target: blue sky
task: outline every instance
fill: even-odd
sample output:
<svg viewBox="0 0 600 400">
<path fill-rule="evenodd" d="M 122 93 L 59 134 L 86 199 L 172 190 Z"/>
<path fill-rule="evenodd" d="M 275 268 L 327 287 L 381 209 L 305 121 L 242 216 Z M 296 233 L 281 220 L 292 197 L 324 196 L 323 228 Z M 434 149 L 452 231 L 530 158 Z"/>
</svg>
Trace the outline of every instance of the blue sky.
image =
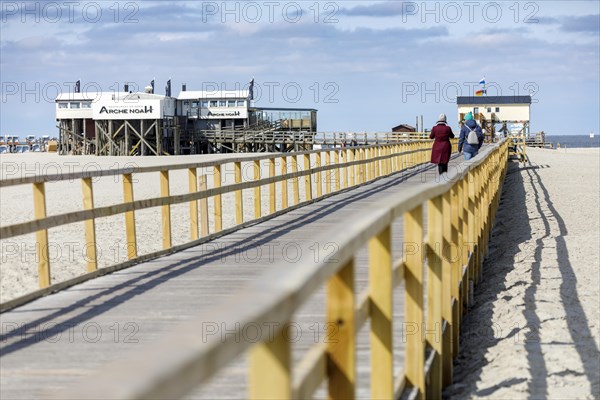
<svg viewBox="0 0 600 400">
<path fill-rule="evenodd" d="M 194 2 L 112 1 L 1 2 L 1 92 L 0 134 L 56 134 L 53 99 L 58 91 L 69 91 L 79 78 L 84 89 L 116 90 L 128 82 L 144 87 L 155 77 L 157 93 L 163 93 L 167 78 L 172 77 L 174 95 L 185 81 L 189 90 L 213 89 L 217 85 L 231 90 L 247 84 L 253 76 L 259 87 L 256 105 L 274 107 L 306 107 L 319 109 L 319 131 L 388 131 L 400 122 L 414 125 L 416 115 L 423 114 L 426 126 L 433 125 L 441 112 L 446 113 L 454 127 L 456 122 L 455 95 L 471 95 L 478 80 L 485 75 L 491 95 L 533 94 L 532 131 L 542 130 L 550 134 L 584 134 L 600 131 L 600 2 L 596 1 L 471 1 L 444 2 L 356 1 L 215 1 Z"/>
</svg>

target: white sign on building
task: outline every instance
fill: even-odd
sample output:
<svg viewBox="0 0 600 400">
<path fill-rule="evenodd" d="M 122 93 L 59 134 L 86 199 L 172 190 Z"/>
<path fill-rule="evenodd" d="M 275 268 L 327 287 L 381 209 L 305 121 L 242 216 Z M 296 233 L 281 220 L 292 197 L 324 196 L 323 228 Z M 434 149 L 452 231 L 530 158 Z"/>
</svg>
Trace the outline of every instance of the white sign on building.
<svg viewBox="0 0 600 400">
<path fill-rule="evenodd" d="M 247 108 L 232 108 L 228 109 L 220 108 L 214 109 L 216 108 L 200 109 L 200 118 L 203 119 L 225 119 L 223 118 L 232 119 L 239 119 L 237 118 L 246 119 L 248 115 Z"/>
<path fill-rule="evenodd" d="M 157 99 L 140 99 L 133 101 L 122 100 L 118 101 L 101 99 L 92 104 L 93 120 L 114 120 L 137 119 L 158 119 L 162 118 L 162 112 L 161 101 Z"/>
</svg>

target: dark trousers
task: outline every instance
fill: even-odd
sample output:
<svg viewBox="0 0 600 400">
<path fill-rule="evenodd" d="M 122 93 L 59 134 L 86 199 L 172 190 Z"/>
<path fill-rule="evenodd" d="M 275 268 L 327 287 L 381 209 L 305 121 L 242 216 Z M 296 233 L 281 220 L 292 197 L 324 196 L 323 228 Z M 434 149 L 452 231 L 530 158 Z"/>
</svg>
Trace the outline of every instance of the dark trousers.
<svg viewBox="0 0 600 400">
<path fill-rule="evenodd" d="M 448 171 L 448 164 L 444 164 L 440 163 L 439 165 L 438 163 L 438 172 L 441 176 L 441 174 Z"/>
</svg>

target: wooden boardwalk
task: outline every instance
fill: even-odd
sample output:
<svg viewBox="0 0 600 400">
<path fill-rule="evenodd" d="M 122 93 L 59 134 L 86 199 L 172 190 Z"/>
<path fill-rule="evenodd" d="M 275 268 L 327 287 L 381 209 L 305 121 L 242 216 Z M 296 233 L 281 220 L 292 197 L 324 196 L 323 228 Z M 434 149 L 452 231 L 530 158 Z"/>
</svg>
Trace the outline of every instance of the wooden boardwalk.
<svg viewBox="0 0 600 400">
<path fill-rule="evenodd" d="M 179 322 L 203 316 L 203 310 L 214 309 L 226 298 L 234 296 L 273 267 L 295 263 L 301 255 L 313 252 L 316 260 L 335 256 L 336 243 L 329 244 L 330 254 L 317 254 L 313 237 L 331 229 L 342 229 L 366 208 L 380 199 L 426 181 L 438 179 L 436 169 L 429 167 L 418 167 L 341 193 L 259 224 L 248 227 L 210 242 L 95 279 L 40 299 L 0 315 L 2 330 L 0 349 L 0 364 L 1 374 L 0 395 L 1 399 L 50 397 L 110 362 L 118 361 L 133 349 L 150 344 L 173 329 Z M 325 342 L 331 333 L 325 325 L 325 292 L 323 287 L 294 316 L 289 338 L 293 343 L 293 362 L 298 363 L 312 344 Z M 240 357 L 220 372 L 209 382 L 190 394 L 188 398 L 247 398 L 247 372 L 245 357 Z M 370 399 L 369 326 L 367 322 L 357 336 L 357 397 Z M 356 257 L 356 293 L 368 287 L 367 254 L 364 248 Z M 204 332 L 197 332 L 200 340 L 212 335 L 234 335 L 235 326 L 224 326 L 218 321 L 206 321 Z M 403 362 L 402 323 L 394 323 L 395 376 L 399 375 Z M 254 330 L 246 330 L 239 335 L 239 340 L 257 341 L 267 336 L 271 327 L 257 325 Z M 402 285 L 395 290 L 394 303 L 395 321 L 402 321 L 404 295 Z M 397 243 L 402 240 L 401 217 L 392 228 L 392 238 Z M 317 398 L 326 397 L 326 391 L 322 387 L 316 394 Z M 394 258 L 400 257 L 400 246 L 394 246 Z M 452 159 L 451 165 L 461 162 L 461 157 Z"/>
</svg>

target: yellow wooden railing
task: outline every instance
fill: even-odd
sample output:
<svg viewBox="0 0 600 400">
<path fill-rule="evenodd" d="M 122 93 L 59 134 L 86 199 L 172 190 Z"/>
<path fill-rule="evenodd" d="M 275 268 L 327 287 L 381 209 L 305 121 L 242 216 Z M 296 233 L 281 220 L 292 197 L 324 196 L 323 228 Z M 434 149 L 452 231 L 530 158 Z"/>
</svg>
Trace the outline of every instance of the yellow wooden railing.
<svg viewBox="0 0 600 400">
<path fill-rule="evenodd" d="M 516 156 L 520 162 L 525 163 L 527 160 L 527 154 L 526 150 L 527 146 L 527 138 L 525 134 L 521 133 L 522 134 L 510 135 L 508 136 L 508 140 L 512 143 L 509 147 L 510 153 L 516 155 Z"/>
<path fill-rule="evenodd" d="M 309 399 L 323 381 L 327 381 L 329 399 L 354 399 L 356 392 L 355 337 L 360 328 L 370 319 L 371 361 L 371 398 L 392 399 L 404 394 L 422 398 L 440 399 L 442 388 L 451 382 L 453 358 L 459 351 L 458 335 L 472 285 L 480 280 L 490 232 L 498 205 L 507 165 L 509 140 L 483 147 L 478 156 L 448 174 L 445 180 L 417 185 L 365 208 L 352 224 L 345 224 L 314 239 L 318 243 L 334 242 L 339 246 L 334 260 L 314 260 L 312 255 L 306 255 L 295 265 L 276 266 L 257 283 L 220 306 L 211 307 L 201 319 L 190 321 L 174 329 L 172 335 L 131 357 L 121 360 L 80 383 L 65 395 L 72 398 L 80 398 L 90 394 L 100 398 L 175 398 L 183 396 L 249 348 L 249 397 L 255 399 Z M 290 342 L 282 332 L 295 313 L 323 283 L 327 289 L 327 323 L 336 325 L 335 341 L 316 345 L 296 367 L 292 366 Z M 250 327 L 268 324 L 282 328 L 258 344 L 236 339 L 237 335 L 217 336 L 201 341 L 204 321 L 221 321 L 241 332 Z M 369 287 L 364 293 L 356 293 L 354 286 L 354 256 L 367 243 L 369 252 Z M 404 370 L 400 377 L 393 374 L 393 326 L 400 323 L 406 324 Z M 405 309 L 403 321 L 394 320 L 392 310 L 393 291 L 404 280 Z M 401 216 L 404 224 L 404 242 L 394 244 L 390 233 L 393 222 Z M 394 260 L 391 252 L 396 245 L 403 248 L 403 259 Z M 389 162 L 382 167 L 388 172 L 394 169 Z"/>
<path fill-rule="evenodd" d="M 331 144 L 350 143 L 353 139 L 359 144 L 375 144 L 392 143 L 404 140 L 428 140 L 429 138 L 430 132 L 378 132 L 372 133 L 348 132 L 320 132 L 311 136 L 315 143 Z"/>
<path fill-rule="evenodd" d="M 249 224 L 273 217 L 291 208 L 295 208 L 332 194 L 429 161 L 431 141 L 410 141 L 394 144 L 364 146 L 229 158 L 220 161 L 82 172 L 22 177 L 0 180 L 0 188 L 29 184 L 33 186 L 34 220 L 8 226 L 0 227 L 0 237 L 4 239 L 32 233 L 37 235 L 39 290 L 0 305 L 0 310 L 4 311 L 35 298 L 132 265 L 136 263 L 197 245 Z M 84 221 L 85 230 L 87 273 L 64 282 L 52 282 L 50 263 L 48 252 L 48 229 Z M 124 214 L 128 262 L 98 269 L 95 220 L 114 215 Z M 81 180 L 83 210 L 56 215 L 47 216 L 45 187 L 53 182 Z M 162 251 L 138 255 L 135 211 L 160 206 L 162 215 Z M 93 179 L 101 176 L 121 176 L 124 203 L 103 207 L 94 207 Z M 171 205 L 189 202 L 190 212 L 190 241 L 183 245 L 173 246 L 171 238 Z M 134 175 L 142 173 L 158 173 L 160 184 L 160 197 L 140 200 L 134 200 Z M 170 195 L 169 172 L 173 171 L 187 169 L 189 177 L 189 194 Z M 254 220 L 244 222 L 243 207 L 243 189 L 254 189 Z M 222 185 L 222 169 L 229 163 L 234 164 L 235 184 Z M 254 180 L 242 182 L 241 167 L 242 162 L 254 162 Z M 261 187 L 268 187 L 269 197 L 269 215 L 262 215 Z M 236 226 L 223 230 L 223 212 L 235 212 Z M 210 198 L 214 203 L 214 232 L 208 232 L 208 202 Z M 223 210 L 222 194 L 235 192 L 235 203 L 229 206 L 233 210 Z M 197 174 L 199 168 L 212 169 L 214 185 L 207 189 L 207 176 Z M 261 178 L 261 161 L 268 161 L 268 178 Z M 305 199 L 300 202 L 300 178 L 304 179 Z M 281 197 L 281 210 L 276 208 L 278 195 Z M 288 181 L 292 182 L 292 194 L 288 193 Z M 280 164 L 280 173 L 276 174 L 276 163 Z M 303 170 L 299 170 L 299 163 L 303 163 Z"/>
</svg>

